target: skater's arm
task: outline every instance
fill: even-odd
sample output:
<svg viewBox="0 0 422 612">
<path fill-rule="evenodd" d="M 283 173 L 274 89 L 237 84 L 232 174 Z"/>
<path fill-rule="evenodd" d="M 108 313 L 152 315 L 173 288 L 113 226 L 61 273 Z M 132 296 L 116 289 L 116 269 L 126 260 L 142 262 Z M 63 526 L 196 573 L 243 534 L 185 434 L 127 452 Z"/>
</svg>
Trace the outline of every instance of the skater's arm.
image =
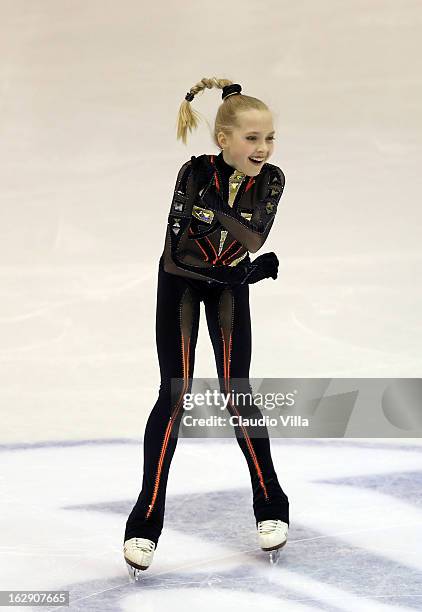
<svg viewBox="0 0 422 612">
<path fill-rule="evenodd" d="M 216 201 L 216 207 L 215 214 L 220 223 L 247 249 L 254 254 L 264 245 L 274 221 L 277 210 L 277 206 L 283 192 L 285 183 L 285 178 L 284 174 L 280 168 L 268 163 L 268 170 L 260 187 L 260 192 L 250 220 L 245 219 L 241 214 L 219 198 Z"/>
<path fill-rule="evenodd" d="M 240 263 L 236 266 L 214 266 L 210 263 L 199 258 L 187 248 L 188 234 L 192 219 L 192 209 L 195 196 L 195 155 L 183 165 L 178 174 L 168 220 L 165 244 L 163 253 L 164 267 L 165 272 L 200 280 L 212 280 L 225 284 L 242 282 L 250 271 L 247 263 Z"/>
</svg>

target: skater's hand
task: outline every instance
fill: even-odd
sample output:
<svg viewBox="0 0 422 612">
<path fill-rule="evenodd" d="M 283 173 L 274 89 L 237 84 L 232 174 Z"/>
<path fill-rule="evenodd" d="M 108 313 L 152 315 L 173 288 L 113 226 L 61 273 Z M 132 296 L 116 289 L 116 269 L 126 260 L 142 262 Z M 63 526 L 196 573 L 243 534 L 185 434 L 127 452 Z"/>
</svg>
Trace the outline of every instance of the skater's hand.
<svg viewBox="0 0 422 612">
<path fill-rule="evenodd" d="M 278 275 L 279 260 L 274 252 L 270 252 L 259 256 L 250 264 L 251 270 L 244 282 L 248 284 L 252 284 L 260 281 L 266 278 L 270 278 L 276 279 Z"/>
</svg>

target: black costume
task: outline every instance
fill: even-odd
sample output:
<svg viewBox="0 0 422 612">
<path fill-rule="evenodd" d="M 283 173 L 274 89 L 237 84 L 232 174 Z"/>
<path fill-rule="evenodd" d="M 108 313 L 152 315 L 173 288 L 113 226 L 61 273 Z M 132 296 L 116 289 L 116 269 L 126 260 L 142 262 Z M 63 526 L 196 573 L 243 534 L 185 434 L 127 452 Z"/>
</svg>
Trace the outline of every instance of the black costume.
<svg viewBox="0 0 422 612">
<path fill-rule="evenodd" d="M 251 326 L 249 306 L 249 284 L 262 279 L 261 267 L 250 260 L 248 251 L 256 252 L 264 243 L 272 226 L 284 185 L 284 175 L 279 167 L 265 163 L 256 177 L 249 177 L 226 163 L 221 153 L 217 156 L 203 155 L 186 162 L 179 171 L 169 215 L 164 251 L 159 261 L 156 320 L 156 337 L 161 377 L 158 399 L 148 418 L 144 436 L 144 467 L 141 493 L 127 520 L 124 541 L 134 537 L 147 538 L 157 543 L 163 527 L 168 472 L 177 442 L 177 434 L 183 412 L 183 395 L 191 391 L 201 301 L 204 302 L 208 328 L 214 350 L 221 391 L 250 392 L 249 373 L 251 354 Z M 277 518 L 289 524 L 289 500 L 280 486 L 272 463 L 268 433 L 265 426 L 259 428 L 259 437 L 253 437 L 254 427 L 234 426 L 237 440 L 246 459 L 251 477 L 255 522 Z M 263 416 L 258 407 L 252 402 L 247 406 L 228 405 L 229 413 L 250 418 Z M 173 379 L 181 379 L 180 387 L 175 387 Z M 232 379 L 244 380 L 233 385 Z"/>
</svg>

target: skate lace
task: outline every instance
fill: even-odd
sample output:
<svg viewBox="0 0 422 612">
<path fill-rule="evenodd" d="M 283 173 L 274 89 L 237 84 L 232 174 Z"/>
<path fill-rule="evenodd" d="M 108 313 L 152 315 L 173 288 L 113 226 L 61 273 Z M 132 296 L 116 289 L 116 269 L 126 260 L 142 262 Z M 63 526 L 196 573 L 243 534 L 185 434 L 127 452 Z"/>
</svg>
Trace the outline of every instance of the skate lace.
<svg viewBox="0 0 422 612">
<path fill-rule="evenodd" d="M 266 520 L 258 523 L 258 530 L 260 534 L 263 534 L 270 533 L 276 529 L 277 527 L 278 520 Z"/>
<path fill-rule="evenodd" d="M 155 543 L 150 540 L 146 540 L 141 538 L 135 538 L 135 546 L 139 549 L 146 552 L 150 552 L 149 553 L 153 551 L 155 547 Z"/>
</svg>

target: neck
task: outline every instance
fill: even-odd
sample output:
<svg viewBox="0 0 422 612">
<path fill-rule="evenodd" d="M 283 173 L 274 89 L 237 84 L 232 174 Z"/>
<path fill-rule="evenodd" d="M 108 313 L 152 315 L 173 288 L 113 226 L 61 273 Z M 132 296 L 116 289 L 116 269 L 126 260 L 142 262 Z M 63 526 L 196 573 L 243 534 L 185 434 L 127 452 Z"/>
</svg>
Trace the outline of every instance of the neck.
<svg viewBox="0 0 422 612">
<path fill-rule="evenodd" d="M 224 158 L 224 151 L 221 151 L 219 155 L 217 156 L 217 160 L 220 161 L 220 167 L 224 172 L 226 174 L 230 175 L 234 173 L 235 172 L 239 174 L 246 175 L 242 171 L 238 170 L 230 163 Z"/>
</svg>

